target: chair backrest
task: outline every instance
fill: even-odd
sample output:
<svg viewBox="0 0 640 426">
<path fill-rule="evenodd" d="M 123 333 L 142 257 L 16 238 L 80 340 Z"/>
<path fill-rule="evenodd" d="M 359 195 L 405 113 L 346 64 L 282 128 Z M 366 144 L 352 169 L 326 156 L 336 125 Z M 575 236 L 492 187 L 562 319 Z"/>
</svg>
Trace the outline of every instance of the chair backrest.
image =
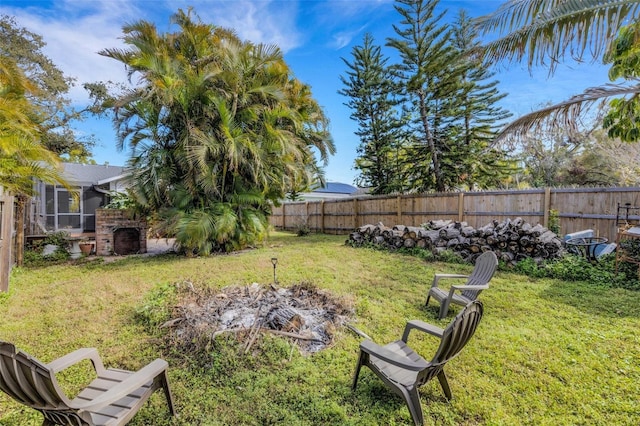
<svg viewBox="0 0 640 426">
<path fill-rule="evenodd" d="M 64 418 L 68 424 L 82 424 L 80 420 L 68 406 L 69 402 L 57 383 L 54 373 L 44 364 L 33 357 L 18 349 L 11 343 L 0 341 L 0 389 L 14 399 L 23 404 L 42 412 L 47 419 Z"/>
<path fill-rule="evenodd" d="M 474 269 L 468 279 L 466 285 L 485 285 L 491 280 L 498 266 L 498 261 L 497 257 L 493 251 L 487 251 L 480 255 L 476 260 Z M 472 290 L 466 290 L 461 293 L 470 300 L 475 300 L 479 292 Z"/>
<path fill-rule="evenodd" d="M 441 372 L 446 363 L 457 356 L 474 334 L 478 326 L 483 315 L 483 305 L 481 301 L 475 300 L 467 305 L 444 330 L 440 344 L 433 358 L 426 369 L 420 372 L 418 376 L 418 383 L 423 384 Z"/>
</svg>

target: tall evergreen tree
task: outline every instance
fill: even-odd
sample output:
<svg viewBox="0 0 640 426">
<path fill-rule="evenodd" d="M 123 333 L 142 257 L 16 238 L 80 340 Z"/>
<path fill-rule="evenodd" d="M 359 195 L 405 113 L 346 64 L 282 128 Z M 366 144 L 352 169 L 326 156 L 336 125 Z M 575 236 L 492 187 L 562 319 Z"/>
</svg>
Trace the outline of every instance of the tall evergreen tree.
<svg viewBox="0 0 640 426">
<path fill-rule="evenodd" d="M 497 80 L 491 80 L 495 74 L 482 64 L 481 58 L 476 53 L 480 47 L 477 30 L 464 10 L 460 10 L 454 24 L 452 42 L 460 55 L 459 59 L 462 66 L 461 80 L 458 93 L 452 98 L 458 103 L 455 113 L 461 133 L 452 142 L 457 146 L 449 151 L 456 153 L 457 164 L 464 165 L 462 173 L 449 169 L 453 174 L 453 179 L 448 181 L 458 186 L 487 188 L 497 186 L 505 176 L 514 171 L 514 164 L 507 160 L 505 151 L 492 144 L 501 126 L 512 114 L 497 104 L 507 95 L 499 92 Z"/>
<path fill-rule="evenodd" d="M 452 127 L 454 123 L 450 114 L 453 104 L 450 99 L 452 93 L 458 92 L 462 69 L 458 65 L 458 53 L 451 43 L 451 31 L 448 25 L 439 23 L 446 12 L 434 13 L 439 1 L 415 0 L 397 0 L 395 8 L 403 19 L 400 26 L 392 25 L 399 38 L 388 38 L 387 45 L 397 50 L 402 62 L 394 67 L 396 77 L 402 88 L 402 93 L 415 112 L 414 135 L 417 144 L 414 151 L 410 156 L 415 164 L 410 184 L 413 190 L 418 191 L 436 190 L 444 191 L 449 187 L 443 168 L 443 160 L 447 155 L 449 138 L 459 133 Z"/>
<path fill-rule="evenodd" d="M 358 123 L 356 134 L 361 139 L 357 150 L 358 156 L 354 167 L 361 172 L 356 184 L 369 187 L 372 194 L 384 194 L 402 190 L 401 173 L 398 169 L 397 145 L 401 140 L 399 133 L 401 124 L 396 107 L 399 103 L 394 98 L 392 88 L 393 80 L 387 64 L 388 58 L 383 57 L 380 46 L 374 44 L 374 38 L 368 33 L 363 37 L 363 46 L 357 46 L 352 49 L 352 62 L 342 58 L 348 69 L 345 76 L 339 76 L 345 87 L 337 92 L 349 98 L 345 105 L 352 110 L 350 117 Z"/>
</svg>

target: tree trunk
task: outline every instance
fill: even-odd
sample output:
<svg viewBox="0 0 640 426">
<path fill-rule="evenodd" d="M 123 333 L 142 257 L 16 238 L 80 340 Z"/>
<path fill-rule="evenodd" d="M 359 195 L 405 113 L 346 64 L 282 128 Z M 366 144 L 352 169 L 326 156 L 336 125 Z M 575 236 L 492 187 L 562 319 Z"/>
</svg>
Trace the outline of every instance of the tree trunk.
<svg viewBox="0 0 640 426">
<path fill-rule="evenodd" d="M 425 134 L 425 138 L 431 155 L 433 170 L 435 178 L 435 189 L 439 192 L 444 192 L 446 188 L 444 185 L 438 152 L 437 152 L 433 135 L 430 128 L 426 106 L 426 97 L 423 90 L 419 90 L 418 93 L 420 105 L 420 116 Z"/>
</svg>

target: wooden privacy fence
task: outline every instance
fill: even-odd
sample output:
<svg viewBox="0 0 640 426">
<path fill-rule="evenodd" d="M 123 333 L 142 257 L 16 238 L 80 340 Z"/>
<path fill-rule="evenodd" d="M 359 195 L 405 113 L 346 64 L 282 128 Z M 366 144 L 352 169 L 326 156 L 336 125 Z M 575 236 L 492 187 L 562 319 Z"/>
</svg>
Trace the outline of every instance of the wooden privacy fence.
<svg viewBox="0 0 640 426">
<path fill-rule="evenodd" d="M 12 253 L 12 249 L 14 242 L 14 225 L 13 220 L 14 214 L 14 197 L 8 196 L 0 196 L 0 292 L 4 292 L 8 291 L 9 283 L 9 275 L 11 267 L 13 263 Z"/>
<path fill-rule="evenodd" d="M 597 235 L 615 241 L 617 231 L 616 220 L 618 205 L 640 206 L 640 187 L 608 187 L 604 188 L 555 188 L 426 194 L 360 197 L 330 200 L 286 203 L 279 207 L 274 207 L 270 222 L 276 229 L 296 230 L 305 225 L 312 231 L 335 234 L 347 234 L 360 226 L 381 222 L 388 226 L 400 225 L 419 226 L 427 221 L 441 219 L 467 222 L 471 226 L 477 228 L 485 225 L 491 221 L 520 217 L 533 225 L 540 224 L 549 228 L 550 213 L 557 214 L 561 235 L 587 229 L 593 229 Z"/>
</svg>

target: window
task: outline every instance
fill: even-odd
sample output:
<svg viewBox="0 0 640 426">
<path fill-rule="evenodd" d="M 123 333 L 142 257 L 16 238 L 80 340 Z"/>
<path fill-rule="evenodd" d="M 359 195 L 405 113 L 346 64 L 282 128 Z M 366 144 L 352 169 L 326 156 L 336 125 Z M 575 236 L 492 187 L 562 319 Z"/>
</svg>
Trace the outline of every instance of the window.
<svg viewBox="0 0 640 426">
<path fill-rule="evenodd" d="M 80 200 L 75 199 L 72 193 L 65 188 L 60 186 L 46 185 L 45 190 L 45 210 L 46 226 L 47 230 L 55 231 L 64 230 L 71 232 L 90 232 L 95 231 L 95 210 L 103 204 L 104 198 L 103 194 L 96 191 L 90 186 L 81 186 L 73 188 L 81 194 Z"/>
</svg>

